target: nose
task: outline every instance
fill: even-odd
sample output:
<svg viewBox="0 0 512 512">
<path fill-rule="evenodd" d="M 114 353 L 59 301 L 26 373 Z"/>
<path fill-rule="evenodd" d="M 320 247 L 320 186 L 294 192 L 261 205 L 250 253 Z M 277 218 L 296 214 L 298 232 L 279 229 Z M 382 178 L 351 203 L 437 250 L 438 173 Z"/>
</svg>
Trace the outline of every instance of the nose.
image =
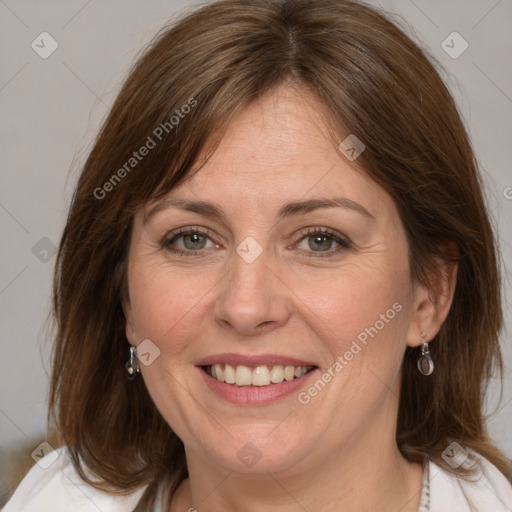
<svg viewBox="0 0 512 512">
<path fill-rule="evenodd" d="M 218 293 L 215 304 L 215 321 L 225 329 L 229 329 L 241 335 L 250 336 L 260 335 L 271 331 L 286 324 L 290 316 L 290 306 L 287 293 L 287 287 L 271 267 L 265 251 L 254 261 L 249 263 L 237 254 L 233 253 L 230 271 L 219 284 Z"/>
</svg>

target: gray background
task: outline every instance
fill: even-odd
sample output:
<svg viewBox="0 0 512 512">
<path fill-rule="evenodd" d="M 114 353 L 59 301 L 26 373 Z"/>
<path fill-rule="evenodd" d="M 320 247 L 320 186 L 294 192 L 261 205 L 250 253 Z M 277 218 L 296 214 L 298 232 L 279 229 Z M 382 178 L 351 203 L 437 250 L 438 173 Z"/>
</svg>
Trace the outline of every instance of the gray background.
<svg viewBox="0 0 512 512">
<path fill-rule="evenodd" d="M 174 13 L 197 3 L 184 0 L 123 1 L 119 0 L 48 1 L 0 0 L 0 34 L 1 50 L 0 90 L 1 142 L 0 230 L 2 241 L 0 276 L 1 353 L 0 360 L 0 448 L 6 453 L 22 445 L 35 448 L 45 435 L 50 343 L 44 328 L 50 305 L 52 271 L 54 256 L 79 168 L 128 68 L 141 48 Z M 512 0 L 382 0 L 370 2 L 396 14 L 397 22 L 408 25 L 409 34 L 420 40 L 446 71 L 445 77 L 457 100 L 470 131 L 484 175 L 489 206 L 496 226 L 503 256 L 504 289 L 506 328 L 501 338 L 507 371 L 501 395 L 499 383 L 492 383 L 488 397 L 489 428 L 494 441 L 512 459 L 512 438 L 509 425 L 512 418 L 512 322 L 511 307 L 512 231 L 510 227 L 512 208 L 512 139 L 512 74 L 510 69 Z M 441 43 L 455 30 L 469 43 L 468 49 L 455 60 L 445 52 Z M 58 42 L 58 49 L 46 59 L 41 58 L 30 45 L 44 30 Z M 461 41 L 452 38 L 443 44 L 453 46 L 452 52 L 461 49 Z"/>
</svg>

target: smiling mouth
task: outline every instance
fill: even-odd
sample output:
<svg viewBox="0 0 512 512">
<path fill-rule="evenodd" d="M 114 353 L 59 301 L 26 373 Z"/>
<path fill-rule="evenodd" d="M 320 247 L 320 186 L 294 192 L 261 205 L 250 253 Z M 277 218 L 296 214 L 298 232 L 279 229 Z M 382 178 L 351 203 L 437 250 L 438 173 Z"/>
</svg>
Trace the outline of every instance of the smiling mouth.
<svg viewBox="0 0 512 512">
<path fill-rule="evenodd" d="M 289 381 L 300 378 L 316 368 L 316 366 L 307 366 L 277 365 L 269 366 L 263 365 L 251 367 L 240 365 L 235 366 L 227 364 L 214 364 L 201 367 L 211 377 L 219 381 L 235 386 L 255 386 L 260 387 L 269 386 L 273 384 L 279 384 L 285 381 Z"/>
</svg>

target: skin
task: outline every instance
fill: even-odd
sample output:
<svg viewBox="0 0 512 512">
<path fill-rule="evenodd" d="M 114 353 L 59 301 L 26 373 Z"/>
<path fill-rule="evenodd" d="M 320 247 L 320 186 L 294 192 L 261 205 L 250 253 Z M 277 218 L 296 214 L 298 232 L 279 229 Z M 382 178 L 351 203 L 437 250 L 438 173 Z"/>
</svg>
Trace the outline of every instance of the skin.
<svg viewBox="0 0 512 512">
<path fill-rule="evenodd" d="M 127 338 L 133 346 L 149 338 L 161 352 L 149 366 L 141 365 L 142 376 L 157 408 L 184 443 L 190 477 L 180 485 L 170 510 L 227 511 L 285 511 L 416 511 L 420 500 L 422 466 L 408 463 L 397 450 L 395 436 L 402 357 L 407 346 L 421 346 L 421 331 L 428 341 L 434 337 L 448 313 L 453 293 L 455 269 L 446 268 L 437 295 L 411 280 L 408 262 L 408 248 L 403 226 L 391 197 L 342 155 L 327 133 L 325 108 L 309 91 L 286 84 L 247 106 L 234 117 L 215 152 L 190 179 L 173 190 L 166 198 L 213 202 L 226 214 L 223 220 L 168 205 L 150 213 L 156 204 L 148 204 L 135 216 L 128 265 L 129 295 L 124 302 Z M 195 365 L 201 358 L 221 353 L 286 355 L 315 363 L 319 378 L 362 332 L 371 326 L 397 302 L 403 307 L 308 404 L 300 404 L 295 393 L 270 405 L 233 405 L 210 390 Z M 279 219 L 276 214 L 287 202 L 342 196 L 364 207 L 372 217 L 347 207 L 322 208 Z M 169 232 L 188 227 L 208 229 L 211 236 L 199 240 L 186 255 L 172 251 L 191 247 L 191 237 L 172 238 Z M 253 237 L 263 250 L 253 263 L 246 263 L 235 250 L 247 236 Z M 350 243 L 347 249 L 328 236 L 319 246 L 306 228 L 327 228 Z M 257 447 L 262 458 L 249 468 L 236 455 L 248 441 Z"/>
</svg>

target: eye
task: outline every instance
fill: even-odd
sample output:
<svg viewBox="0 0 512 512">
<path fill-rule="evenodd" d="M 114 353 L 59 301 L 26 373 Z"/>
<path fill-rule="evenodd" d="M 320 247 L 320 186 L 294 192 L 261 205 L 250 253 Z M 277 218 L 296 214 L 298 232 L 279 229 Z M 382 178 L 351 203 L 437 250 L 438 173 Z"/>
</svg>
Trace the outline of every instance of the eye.
<svg viewBox="0 0 512 512">
<path fill-rule="evenodd" d="M 181 240 L 185 248 L 189 250 L 203 249 L 207 244 L 207 238 L 205 235 L 198 233 L 192 233 L 183 235 L 177 238 Z"/>
<path fill-rule="evenodd" d="M 308 254 L 308 256 L 315 257 L 321 257 L 335 255 L 349 248 L 350 248 L 350 243 L 340 235 L 326 228 L 309 228 L 296 246 L 299 250 L 311 253 L 318 253 L 316 254 Z"/>
<path fill-rule="evenodd" d="M 195 228 L 181 228 L 181 229 L 173 231 L 166 235 L 166 236 L 162 242 L 162 244 L 166 249 L 180 254 L 191 255 L 191 253 L 198 252 L 204 249 L 219 247 L 219 245 L 213 242 L 210 237 L 208 230 L 206 230 Z"/>
</svg>

